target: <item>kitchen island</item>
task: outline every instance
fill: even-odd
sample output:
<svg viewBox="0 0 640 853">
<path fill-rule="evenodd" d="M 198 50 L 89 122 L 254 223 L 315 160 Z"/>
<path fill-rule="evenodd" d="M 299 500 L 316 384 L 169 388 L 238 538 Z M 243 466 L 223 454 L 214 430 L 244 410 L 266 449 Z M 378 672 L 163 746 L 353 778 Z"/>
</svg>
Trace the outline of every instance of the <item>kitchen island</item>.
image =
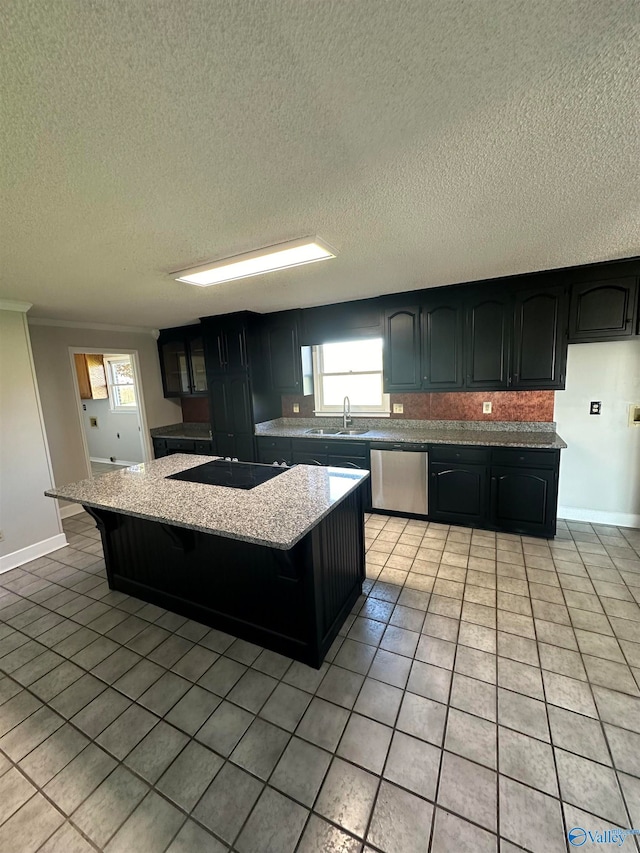
<svg viewBox="0 0 640 853">
<path fill-rule="evenodd" d="M 235 488 L 171 478 L 211 461 L 211 456 L 175 455 L 46 491 L 48 496 L 81 504 L 96 521 L 102 537 L 109 586 L 319 668 L 328 649 L 361 591 L 364 574 L 364 536 L 362 488 L 368 472 L 297 465 L 254 487 Z M 258 470 L 266 466 L 247 466 Z"/>
</svg>

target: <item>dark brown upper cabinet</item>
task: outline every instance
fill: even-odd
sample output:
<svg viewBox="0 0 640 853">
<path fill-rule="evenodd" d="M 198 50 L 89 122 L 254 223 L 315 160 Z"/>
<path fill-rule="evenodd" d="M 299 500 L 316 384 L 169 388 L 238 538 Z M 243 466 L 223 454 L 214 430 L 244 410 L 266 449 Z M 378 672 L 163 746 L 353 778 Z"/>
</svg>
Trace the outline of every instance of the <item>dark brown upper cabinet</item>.
<svg viewBox="0 0 640 853">
<path fill-rule="evenodd" d="M 561 389 L 565 387 L 567 344 L 566 340 L 568 296 L 564 285 L 519 291 L 515 294 L 514 307 L 514 322 L 510 388 L 514 390 Z"/>
<path fill-rule="evenodd" d="M 637 333 L 638 278 L 633 276 L 573 284 L 571 296 L 569 334 L 569 343 L 580 343 L 613 340 L 631 336 Z"/>
<path fill-rule="evenodd" d="M 383 378 L 384 392 L 389 393 L 421 390 L 422 385 L 420 355 L 420 309 L 418 305 L 407 307 L 390 308 L 385 312 L 384 327 Z"/>
<path fill-rule="evenodd" d="M 380 302 L 374 299 L 369 299 L 310 308 L 301 310 L 300 341 L 301 345 L 318 345 L 329 342 L 355 340 L 370 337 L 383 337 L 383 312 Z"/>
<path fill-rule="evenodd" d="M 512 298 L 509 292 L 479 289 L 468 296 L 466 304 L 466 334 L 465 338 L 466 364 L 465 388 L 470 389 L 505 390 L 509 388 L 511 380 L 509 359 L 511 339 Z"/>
<path fill-rule="evenodd" d="M 299 316 L 300 312 L 296 310 L 267 315 L 262 323 L 262 335 L 263 349 L 270 388 L 275 392 L 308 395 L 313 394 L 313 376 L 311 347 L 301 347 L 299 341 Z"/>
<path fill-rule="evenodd" d="M 249 368 L 249 358 L 247 344 L 247 319 L 243 316 L 246 312 L 239 314 L 234 314 L 203 318 L 201 322 L 201 329 L 206 342 L 206 366 L 208 374 L 221 374 L 246 373 Z"/>
<path fill-rule="evenodd" d="M 453 391 L 461 389 L 464 385 L 463 340 L 464 322 L 463 307 L 458 295 L 450 292 L 441 294 L 439 299 L 435 293 L 433 299 L 425 302 L 421 306 L 421 388 L 426 391 Z"/>
<path fill-rule="evenodd" d="M 207 384 L 204 353 L 204 344 L 200 325 L 161 330 L 158 340 L 158 346 L 164 397 L 207 396 Z"/>
</svg>

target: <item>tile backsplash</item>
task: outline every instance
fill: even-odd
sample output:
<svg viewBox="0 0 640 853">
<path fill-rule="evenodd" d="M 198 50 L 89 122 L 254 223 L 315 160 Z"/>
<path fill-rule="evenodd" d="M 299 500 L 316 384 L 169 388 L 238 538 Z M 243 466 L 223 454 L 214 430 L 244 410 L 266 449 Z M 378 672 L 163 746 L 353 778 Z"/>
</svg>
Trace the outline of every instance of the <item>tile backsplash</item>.
<svg viewBox="0 0 640 853">
<path fill-rule="evenodd" d="M 182 417 L 183 423 L 206 423 L 210 422 L 210 418 L 209 401 L 208 397 L 184 397 L 180 399 L 182 411 Z"/>
<path fill-rule="evenodd" d="M 528 421 L 545 422 L 554 422 L 554 391 L 508 391 L 506 392 L 477 392 L 423 393 L 391 394 L 391 405 L 398 403 L 403 404 L 403 414 L 392 414 L 392 418 L 402 418 L 424 420 L 432 420 L 524 422 Z M 282 416 L 289 418 L 294 417 L 306 418 L 313 417 L 314 396 L 282 395 Z M 492 402 L 492 414 L 483 414 L 483 402 Z M 298 403 L 301 410 L 297 414 L 293 412 L 293 403 Z"/>
<path fill-rule="evenodd" d="M 391 403 L 403 404 L 403 413 L 391 416 L 400 419 L 505 422 L 552 422 L 554 418 L 554 391 L 509 391 L 505 392 L 468 392 L 391 394 Z M 282 395 L 282 417 L 312 418 L 314 414 L 314 396 Z M 210 421 L 209 402 L 207 397 L 181 398 L 183 423 L 205 423 Z M 492 402 L 492 413 L 487 415 L 482 412 L 484 402 Z M 297 414 L 293 412 L 293 403 L 298 403 L 300 410 Z"/>
</svg>

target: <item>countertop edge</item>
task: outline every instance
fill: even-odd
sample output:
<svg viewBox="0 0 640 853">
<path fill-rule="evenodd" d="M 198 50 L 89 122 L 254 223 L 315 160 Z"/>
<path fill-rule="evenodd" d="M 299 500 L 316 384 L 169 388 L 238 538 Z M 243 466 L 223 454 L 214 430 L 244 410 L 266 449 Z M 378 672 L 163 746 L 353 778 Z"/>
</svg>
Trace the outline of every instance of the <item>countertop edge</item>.
<svg viewBox="0 0 640 853">
<path fill-rule="evenodd" d="M 561 450 L 567 448 L 566 442 L 556 433 L 548 434 L 524 431 L 505 433 L 510 438 L 504 438 L 505 434 L 496 433 L 494 438 L 488 437 L 489 434 L 478 431 L 471 431 L 462 436 L 457 432 L 443 435 L 434 435 L 433 431 L 404 430 L 386 431 L 375 429 L 370 430 L 364 435 L 355 436 L 343 435 L 312 435 L 287 427 L 274 427 L 254 434 L 258 438 L 300 438 L 312 440 L 361 442 L 442 444 L 514 448 Z M 543 440 L 535 441 L 524 436 L 546 436 Z M 478 437 L 472 437 L 475 432 Z"/>
<path fill-rule="evenodd" d="M 547 433 L 536 430 L 515 430 L 504 433 L 494 430 L 484 432 L 477 429 L 469 430 L 462 435 L 458 428 L 447 432 L 441 428 L 430 429 L 426 427 L 422 430 L 397 428 L 388 430 L 373 428 L 364 435 L 355 436 L 341 435 L 311 435 L 306 432 L 307 427 L 275 426 L 263 427 L 259 429 L 257 424 L 253 435 L 258 438 L 299 438 L 328 441 L 334 440 L 354 442 L 420 443 L 431 444 L 452 444 L 464 446 L 477 446 L 534 449 L 566 449 L 568 445 L 554 430 Z M 169 432 L 166 427 L 150 429 L 151 438 L 211 441 L 208 433 L 196 434 L 189 431 Z M 542 441 L 533 439 L 534 436 L 545 436 Z"/>
<path fill-rule="evenodd" d="M 350 495 L 357 488 L 370 476 L 368 471 L 362 471 L 363 476 L 348 491 L 336 498 L 333 504 L 318 514 L 313 521 L 294 537 L 289 540 L 282 540 L 278 541 L 261 539 L 223 530 L 210 528 L 166 518 L 162 516 L 143 513 L 117 507 L 101 502 L 78 498 L 63 493 L 63 489 L 49 489 L 44 492 L 45 496 L 94 508 L 181 528 L 257 545 L 257 546 L 274 548 L 278 550 L 290 550 Z"/>
</svg>

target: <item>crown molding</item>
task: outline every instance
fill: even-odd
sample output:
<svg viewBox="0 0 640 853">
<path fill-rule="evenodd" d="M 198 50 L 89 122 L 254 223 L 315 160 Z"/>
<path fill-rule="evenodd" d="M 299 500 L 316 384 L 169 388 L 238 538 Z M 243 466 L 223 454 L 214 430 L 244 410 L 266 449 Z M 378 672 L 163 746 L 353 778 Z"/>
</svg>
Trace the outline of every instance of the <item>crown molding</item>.
<svg viewBox="0 0 640 853">
<path fill-rule="evenodd" d="M 8 300 L 0 299 L 0 310 L 20 312 L 26 314 L 32 307 L 32 303 L 12 300 Z"/>
<path fill-rule="evenodd" d="M 29 317 L 29 325 L 77 328 L 96 330 L 148 334 L 157 337 L 158 330 L 148 327 L 126 326 L 86 322 L 62 320 L 34 317 Z"/>
</svg>

